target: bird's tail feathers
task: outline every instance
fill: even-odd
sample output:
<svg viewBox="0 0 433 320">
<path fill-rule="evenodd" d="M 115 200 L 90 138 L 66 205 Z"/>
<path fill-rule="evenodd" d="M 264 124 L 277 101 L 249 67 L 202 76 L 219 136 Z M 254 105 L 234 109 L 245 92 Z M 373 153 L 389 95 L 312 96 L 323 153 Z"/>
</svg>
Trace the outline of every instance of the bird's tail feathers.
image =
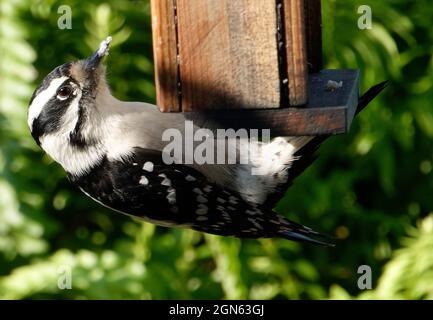
<svg viewBox="0 0 433 320">
<path fill-rule="evenodd" d="M 389 81 L 387 80 L 386 80 L 372 87 L 365 93 L 359 98 L 357 109 L 355 114 L 357 114 L 364 110 L 367 105 L 377 96 L 388 86 Z"/>
<path fill-rule="evenodd" d="M 280 233 L 280 237 L 290 240 L 298 241 L 318 245 L 329 247 L 334 247 L 335 245 L 331 243 L 319 240 L 316 239 L 308 235 L 294 231 L 285 231 Z M 320 234 L 319 234 L 315 236 L 321 237 L 328 238 L 327 236 Z"/>
</svg>

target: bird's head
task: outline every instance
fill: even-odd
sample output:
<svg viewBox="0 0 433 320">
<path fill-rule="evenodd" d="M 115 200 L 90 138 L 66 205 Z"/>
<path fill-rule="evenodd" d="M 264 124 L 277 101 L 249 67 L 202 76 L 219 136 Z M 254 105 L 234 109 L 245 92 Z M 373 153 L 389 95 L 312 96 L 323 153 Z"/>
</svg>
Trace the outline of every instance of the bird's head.
<svg viewBox="0 0 433 320">
<path fill-rule="evenodd" d="M 111 97 L 105 78 L 105 67 L 101 62 L 108 53 L 111 37 L 108 37 L 92 55 L 85 59 L 67 63 L 59 66 L 49 73 L 34 92 L 29 103 L 28 116 L 28 123 L 32 136 L 39 145 L 58 162 L 62 164 L 62 158 L 69 153 L 64 148 L 74 148 L 79 151 L 98 144 L 98 135 L 94 131 L 98 126 L 98 122 L 101 115 L 98 106 L 107 97 Z"/>
<path fill-rule="evenodd" d="M 34 92 L 29 103 L 28 116 L 28 124 L 32 135 L 38 144 L 41 144 L 43 138 L 51 134 L 62 135 L 67 135 L 71 142 L 80 144 L 85 141 L 79 141 L 84 138 L 80 133 L 84 122 L 91 112 L 95 112 L 94 108 L 98 95 L 106 94 L 108 89 L 105 80 L 105 67 L 101 62 L 104 56 L 108 54 L 109 44 L 111 41 L 111 37 L 103 41 L 97 51 L 89 57 L 85 59 L 66 63 L 57 67 L 46 76 L 42 82 Z"/>
</svg>

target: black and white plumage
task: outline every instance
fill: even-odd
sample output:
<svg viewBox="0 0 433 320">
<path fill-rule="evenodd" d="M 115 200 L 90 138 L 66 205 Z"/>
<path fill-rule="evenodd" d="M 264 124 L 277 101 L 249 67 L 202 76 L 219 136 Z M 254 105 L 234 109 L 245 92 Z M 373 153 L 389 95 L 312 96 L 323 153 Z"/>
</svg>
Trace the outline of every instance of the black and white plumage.
<svg viewBox="0 0 433 320">
<path fill-rule="evenodd" d="M 165 143 L 161 138 L 166 129 L 175 128 L 183 132 L 185 120 L 183 113 L 162 113 L 152 104 L 120 101 L 112 96 L 105 80 L 105 68 L 100 62 L 108 52 L 110 36 L 92 56 L 84 60 L 64 64 L 54 69 L 36 90 L 31 98 L 28 116 L 28 124 L 35 141 L 57 162 L 65 169 L 70 180 L 85 193 L 96 201 L 115 210 L 159 225 L 188 227 L 200 231 L 220 235 L 253 238 L 276 237 L 325 244 L 314 238 L 321 235 L 309 228 L 289 220 L 275 213 L 272 208 L 295 177 L 311 163 L 314 152 L 324 138 L 302 137 L 291 137 L 277 138 L 268 143 L 257 143 L 257 150 L 247 164 L 167 164 L 161 159 Z M 384 83 L 373 89 L 360 100 L 360 109 L 382 90 Z M 258 166 L 263 169 L 264 175 L 252 175 L 251 169 Z"/>
</svg>

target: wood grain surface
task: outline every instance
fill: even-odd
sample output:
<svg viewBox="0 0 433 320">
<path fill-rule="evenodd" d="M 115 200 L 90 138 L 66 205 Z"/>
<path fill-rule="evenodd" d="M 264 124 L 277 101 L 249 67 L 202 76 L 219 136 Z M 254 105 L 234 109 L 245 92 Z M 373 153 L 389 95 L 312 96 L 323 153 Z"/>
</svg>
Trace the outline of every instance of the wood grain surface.
<svg viewBox="0 0 433 320">
<path fill-rule="evenodd" d="M 305 105 L 307 101 L 307 75 L 308 71 L 307 64 L 306 40 L 305 31 L 304 4 L 304 0 L 283 0 L 283 9 L 285 29 L 285 41 L 287 64 L 287 69 L 289 104 L 292 106 L 298 106 Z"/>
<path fill-rule="evenodd" d="M 175 11 L 173 5 L 173 0 L 151 0 L 152 25 L 154 58 L 155 78 L 155 83 L 157 100 L 157 104 L 162 112 L 176 112 L 180 111 L 178 84 L 179 77 L 178 73 L 177 56 L 177 42 L 175 18 Z"/>
<path fill-rule="evenodd" d="M 278 69 L 278 58 L 276 34 L 276 14 L 275 1 L 263 0 L 179 0 L 177 8 L 180 62 L 180 71 L 182 87 L 182 111 L 223 108 L 230 109 L 243 108 L 247 109 L 256 108 L 275 108 L 280 106 L 280 81 Z"/>
</svg>

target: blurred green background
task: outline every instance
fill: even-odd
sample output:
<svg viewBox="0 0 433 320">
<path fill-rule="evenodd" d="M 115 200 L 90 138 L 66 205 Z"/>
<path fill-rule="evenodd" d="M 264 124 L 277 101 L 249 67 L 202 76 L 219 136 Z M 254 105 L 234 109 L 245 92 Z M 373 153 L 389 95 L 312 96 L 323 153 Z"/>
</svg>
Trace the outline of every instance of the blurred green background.
<svg viewBox="0 0 433 320">
<path fill-rule="evenodd" d="M 114 40 L 108 63 L 109 79 L 114 95 L 122 99 L 154 102 L 154 93 L 149 1 L 46 1 L 0 0 L 0 299 L 30 299 L 53 298 L 72 299 L 130 298 L 135 299 L 186 298 L 219 299 L 232 298 L 269 299 L 388 298 L 433 299 L 433 47 L 431 27 L 433 16 L 432 0 L 341 1 L 323 0 L 324 54 L 327 68 L 360 68 L 362 75 L 362 91 L 381 80 L 390 79 L 390 86 L 355 121 L 349 134 L 333 137 L 321 147 L 319 160 L 299 178 L 277 207 L 279 212 L 338 238 L 336 248 L 321 248 L 278 239 L 244 240 L 217 237 L 186 230 L 168 229 L 134 221 L 129 218 L 102 208 L 71 186 L 61 168 L 40 151 L 29 134 L 26 120 L 27 104 L 34 88 L 52 68 L 64 62 L 89 55 L 104 37 L 111 34 Z M 357 8 L 363 4 L 370 4 L 373 15 L 373 29 L 359 31 Z M 372 266 L 373 290 L 362 291 L 357 287 L 359 265 Z M 57 28 L 58 6 L 68 4 L 72 9 L 72 30 L 61 30 Z M 72 290 L 58 289 L 59 277 L 68 275 L 68 267 L 72 276 Z"/>
</svg>

